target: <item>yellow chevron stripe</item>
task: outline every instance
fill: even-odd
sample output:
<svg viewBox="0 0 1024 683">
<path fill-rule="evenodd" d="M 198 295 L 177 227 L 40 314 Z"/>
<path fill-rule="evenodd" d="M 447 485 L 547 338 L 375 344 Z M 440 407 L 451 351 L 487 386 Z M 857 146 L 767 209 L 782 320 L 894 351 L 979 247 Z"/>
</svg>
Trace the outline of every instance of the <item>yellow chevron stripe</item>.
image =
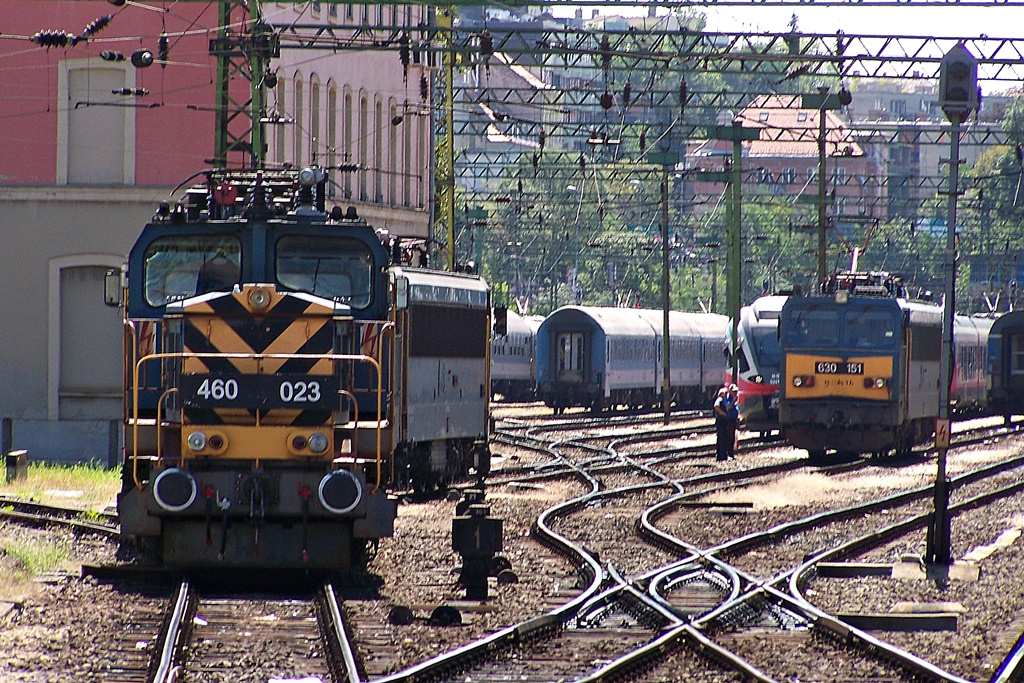
<svg viewBox="0 0 1024 683">
<path fill-rule="evenodd" d="M 266 353 L 297 353 L 308 339 L 324 327 L 331 320 L 323 318 L 307 318 L 303 317 L 296 320 L 266 348 Z M 271 373 L 276 373 L 287 360 L 283 359 L 268 359 L 263 363 L 264 372 Z M 330 361 L 319 361 L 313 369 L 310 374 L 330 374 L 332 370 Z"/>
</svg>

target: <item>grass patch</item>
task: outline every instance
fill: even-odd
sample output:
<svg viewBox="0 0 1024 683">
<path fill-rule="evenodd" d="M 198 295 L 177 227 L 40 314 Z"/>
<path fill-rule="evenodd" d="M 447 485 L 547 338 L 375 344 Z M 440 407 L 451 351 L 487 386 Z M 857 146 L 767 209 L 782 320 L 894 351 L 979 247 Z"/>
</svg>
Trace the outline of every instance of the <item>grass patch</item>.
<svg viewBox="0 0 1024 683">
<path fill-rule="evenodd" d="M 10 539 L 0 541 L 0 551 L 16 566 L 15 573 L 25 576 L 34 576 L 61 568 L 69 557 L 69 550 L 66 543 L 42 539 L 35 539 L 29 542 Z"/>
<path fill-rule="evenodd" d="M 37 537 L 27 538 L 8 536 L 0 525 L 0 600 L 21 600 L 35 592 L 34 579 L 40 575 L 49 572 L 67 568 L 70 555 L 70 549 L 67 541 L 62 540 L 54 541 Z"/>
<path fill-rule="evenodd" d="M 44 502 L 93 509 L 101 509 L 114 500 L 120 488 L 120 469 L 107 469 L 93 464 L 79 465 L 59 465 L 29 462 L 27 479 L 7 483 L 5 479 L 0 479 L 0 495 L 31 499 Z"/>
</svg>

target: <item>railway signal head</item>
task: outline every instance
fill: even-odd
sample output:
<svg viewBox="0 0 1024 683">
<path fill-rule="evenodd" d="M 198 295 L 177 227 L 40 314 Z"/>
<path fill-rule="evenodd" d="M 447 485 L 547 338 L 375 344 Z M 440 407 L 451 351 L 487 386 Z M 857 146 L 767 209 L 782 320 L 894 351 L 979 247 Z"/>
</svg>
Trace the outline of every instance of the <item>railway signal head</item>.
<svg viewBox="0 0 1024 683">
<path fill-rule="evenodd" d="M 978 60 L 959 42 L 945 54 L 940 63 L 940 76 L 939 93 L 940 105 L 948 118 L 952 121 L 962 121 L 973 111 L 978 108 L 980 101 L 977 80 Z"/>
</svg>

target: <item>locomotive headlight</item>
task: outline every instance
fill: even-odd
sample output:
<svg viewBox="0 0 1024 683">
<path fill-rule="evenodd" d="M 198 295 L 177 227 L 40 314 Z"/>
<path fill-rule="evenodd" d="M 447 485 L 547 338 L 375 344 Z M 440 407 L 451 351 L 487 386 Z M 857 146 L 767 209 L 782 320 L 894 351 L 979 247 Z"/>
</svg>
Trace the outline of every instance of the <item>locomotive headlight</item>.
<svg viewBox="0 0 1024 683">
<path fill-rule="evenodd" d="M 208 442 L 206 434 L 201 431 L 196 431 L 189 434 L 186 441 L 187 444 L 190 449 L 195 452 L 200 452 L 206 447 Z"/>
<path fill-rule="evenodd" d="M 250 291 L 248 295 L 248 300 L 251 306 L 255 309 L 261 309 L 265 308 L 269 305 L 271 298 L 270 294 L 266 289 L 260 288 L 255 288 Z"/>
<path fill-rule="evenodd" d="M 889 381 L 885 378 L 872 378 L 868 377 L 870 378 L 865 378 L 864 383 L 865 388 L 874 388 L 881 389 L 885 387 Z"/>
<path fill-rule="evenodd" d="M 308 447 L 310 451 L 317 454 L 325 452 L 330 444 L 328 438 L 324 433 L 317 432 L 310 435 L 308 439 Z"/>
<path fill-rule="evenodd" d="M 794 387 L 810 387 L 814 386 L 814 376 L 803 376 L 797 375 L 793 377 L 792 383 Z"/>
</svg>

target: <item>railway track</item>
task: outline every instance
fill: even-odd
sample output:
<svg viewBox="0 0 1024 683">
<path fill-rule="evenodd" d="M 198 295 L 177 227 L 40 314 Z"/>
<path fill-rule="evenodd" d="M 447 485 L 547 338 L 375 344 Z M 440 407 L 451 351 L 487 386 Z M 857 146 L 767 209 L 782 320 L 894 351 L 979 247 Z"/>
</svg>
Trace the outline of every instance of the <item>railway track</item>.
<svg viewBox="0 0 1024 683">
<path fill-rule="evenodd" d="M 149 669 L 152 683 L 173 683 L 177 681 L 234 681 L 279 679 L 290 680 L 359 681 L 361 678 L 332 584 L 325 583 L 315 597 L 305 596 L 200 594 L 187 580 L 177 590 Z"/>
<path fill-rule="evenodd" d="M 113 538 L 119 536 L 119 525 L 117 515 L 109 512 L 97 512 L 49 504 L 12 497 L 0 496 L 0 518 L 12 520 L 23 524 L 38 525 L 58 525 L 78 531 L 93 533 Z"/>
<path fill-rule="evenodd" d="M 896 549 L 919 545 L 928 521 L 929 486 L 891 485 L 892 491 L 865 495 L 864 481 L 881 477 L 902 478 L 929 465 L 924 455 L 885 464 L 867 457 L 822 468 L 801 455 L 770 453 L 757 444 L 735 462 L 710 466 L 692 453 L 680 459 L 654 445 L 643 449 L 601 436 L 596 445 L 585 440 L 538 442 L 537 464 L 550 466 L 549 478 L 571 479 L 580 492 L 537 515 L 533 537 L 554 550 L 575 570 L 576 582 L 562 588 L 545 613 L 530 615 L 477 640 L 438 650 L 413 665 L 396 666 L 396 638 L 431 638 L 424 617 L 408 628 L 359 617 L 347 625 L 356 642 L 349 674 L 311 668 L 308 675 L 360 681 L 475 680 L 550 680 L 553 674 L 575 681 L 694 679 L 698 680 L 811 680 L 817 666 L 822 680 L 966 680 L 957 673 L 932 662 L 932 650 L 916 654 L 924 641 L 910 633 L 902 640 L 842 620 L 843 602 L 831 599 L 835 584 L 817 574 L 819 565 L 895 554 Z M 297 597 L 244 610 L 232 606 L 223 598 L 180 620 L 193 626 L 187 654 L 195 669 L 180 655 L 168 670 L 189 680 L 246 680 L 224 662 L 237 660 L 250 671 L 262 667 L 243 646 L 261 640 L 256 627 L 269 627 L 265 641 L 282 644 L 274 657 L 291 667 L 264 670 L 290 676 L 307 675 L 297 662 L 320 665 L 339 649 L 298 630 L 318 610 L 300 606 Z M 1021 494 L 1021 458 L 1001 457 L 987 465 L 968 467 L 973 457 L 952 469 L 952 513 L 958 517 Z M 833 483 L 837 492 L 805 504 L 765 507 L 755 502 L 763 489 L 791 486 L 789 481 Z M 149 680 L 128 664 L 154 648 L 151 621 L 126 631 L 122 669 L 112 669 L 106 682 Z M 959 447 L 1008 449 L 1017 433 L 1000 430 L 963 435 L 950 453 L 953 464 Z M 348 611 L 342 591 L 336 621 Z M 458 626 L 445 639 L 457 640 Z M 501 491 L 500 477 L 490 488 Z M 472 619 L 474 607 L 462 606 Z"/>
</svg>

